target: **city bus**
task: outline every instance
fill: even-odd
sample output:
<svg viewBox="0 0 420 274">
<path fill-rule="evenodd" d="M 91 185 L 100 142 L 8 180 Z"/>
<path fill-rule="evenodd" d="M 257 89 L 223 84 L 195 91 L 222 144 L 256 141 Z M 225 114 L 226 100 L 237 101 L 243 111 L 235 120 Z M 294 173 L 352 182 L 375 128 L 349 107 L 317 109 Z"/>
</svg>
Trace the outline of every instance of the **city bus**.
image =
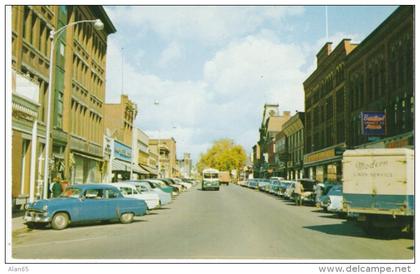
<svg viewBox="0 0 420 274">
<path fill-rule="evenodd" d="M 219 172 L 217 169 L 209 168 L 208 168 L 203 170 L 202 175 L 203 179 L 202 180 L 202 190 L 212 189 L 217 190 L 219 190 L 220 186 L 219 177 Z"/>
</svg>

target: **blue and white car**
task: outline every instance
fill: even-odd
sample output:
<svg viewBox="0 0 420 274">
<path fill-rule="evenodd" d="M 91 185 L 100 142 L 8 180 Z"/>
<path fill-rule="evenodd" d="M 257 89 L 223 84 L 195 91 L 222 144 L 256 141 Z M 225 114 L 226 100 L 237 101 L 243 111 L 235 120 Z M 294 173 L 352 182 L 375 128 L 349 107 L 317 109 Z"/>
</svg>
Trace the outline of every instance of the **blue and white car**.
<svg viewBox="0 0 420 274">
<path fill-rule="evenodd" d="M 84 184 L 80 185 L 74 185 L 67 187 L 60 197 L 56 198 L 40 200 L 27 205 L 24 220 L 25 224 L 30 228 L 34 228 L 38 225 L 46 225 L 51 224 L 52 228 L 58 230 L 65 229 L 70 223 L 99 221 L 119 219 L 121 223 L 131 223 L 135 216 L 142 216 L 146 214 L 147 210 L 147 206 L 145 202 L 137 199 L 125 198 L 117 188 L 106 184 Z"/>
<path fill-rule="evenodd" d="M 325 210 L 323 211 L 339 213 L 343 211 L 343 189 L 342 185 L 334 185 L 329 189 L 328 193 L 320 198 L 320 206 Z"/>
</svg>

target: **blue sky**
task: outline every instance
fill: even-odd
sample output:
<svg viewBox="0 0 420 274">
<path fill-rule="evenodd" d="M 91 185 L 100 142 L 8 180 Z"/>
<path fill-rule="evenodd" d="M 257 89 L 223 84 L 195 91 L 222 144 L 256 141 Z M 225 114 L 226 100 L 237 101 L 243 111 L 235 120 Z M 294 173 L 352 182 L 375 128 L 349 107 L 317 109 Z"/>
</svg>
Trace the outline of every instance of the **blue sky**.
<svg viewBox="0 0 420 274">
<path fill-rule="evenodd" d="M 118 102 L 122 89 L 140 108 L 135 124 L 152 137 L 174 137 L 177 141 L 177 152 L 179 159 L 184 152 L 190 152 L 195 160 L 217 139 L 227 137 L 244 146 L 248 153 L 257 141 L 264 103 L 278 103 L 281 111 L 303 111 L 303 82 L 317 66 L 315 56 L 326 41 L 325 6 L 215 6 L 207 7 L 185 6 L 128 6 L 106 6 L 106 10 L 117 30 L 108 40 L 106 97 L 107 102 Z M 328 6 L 328 39 L 334 46 L 344 38 L 350 38 L 355 43 L 360 42 L 368 35 L 395 10 L 397 6 Z M 160 105 L 153 105 L 157 99 Z"/>
</svg>

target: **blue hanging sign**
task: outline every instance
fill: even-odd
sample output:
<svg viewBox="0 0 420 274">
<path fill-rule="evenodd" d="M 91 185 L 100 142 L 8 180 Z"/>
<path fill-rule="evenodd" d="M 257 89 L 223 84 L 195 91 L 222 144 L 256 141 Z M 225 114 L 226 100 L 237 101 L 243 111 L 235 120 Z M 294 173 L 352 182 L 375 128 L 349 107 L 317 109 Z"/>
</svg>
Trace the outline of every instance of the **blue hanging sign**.
<svg viewBox="0 0 420 274">
<path fill-rule="evenodd" d="M 362 135 L 369 136 L 381 136 L 386 134 L 386 114 L 383 112 L 361 112 L 361 113 Z"/>
</svg>

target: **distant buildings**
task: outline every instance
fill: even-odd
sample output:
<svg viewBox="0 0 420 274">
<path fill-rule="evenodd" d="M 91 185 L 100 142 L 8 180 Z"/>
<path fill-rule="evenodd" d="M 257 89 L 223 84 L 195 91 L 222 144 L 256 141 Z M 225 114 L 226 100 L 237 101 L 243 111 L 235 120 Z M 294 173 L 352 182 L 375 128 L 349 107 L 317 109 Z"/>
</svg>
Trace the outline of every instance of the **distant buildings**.
<svg viewBox="0 0 420 274">
<path fill-rule="evenodd" d="M 181 176 L 185 178 L 191 178 L 192 176 L 192 170 L 193 166 L 192 165 L 192 161 L 190 153 L 184 153 L 183 159 L 178 160 L 178 165 L 180 172 Z"/>
</svg>

